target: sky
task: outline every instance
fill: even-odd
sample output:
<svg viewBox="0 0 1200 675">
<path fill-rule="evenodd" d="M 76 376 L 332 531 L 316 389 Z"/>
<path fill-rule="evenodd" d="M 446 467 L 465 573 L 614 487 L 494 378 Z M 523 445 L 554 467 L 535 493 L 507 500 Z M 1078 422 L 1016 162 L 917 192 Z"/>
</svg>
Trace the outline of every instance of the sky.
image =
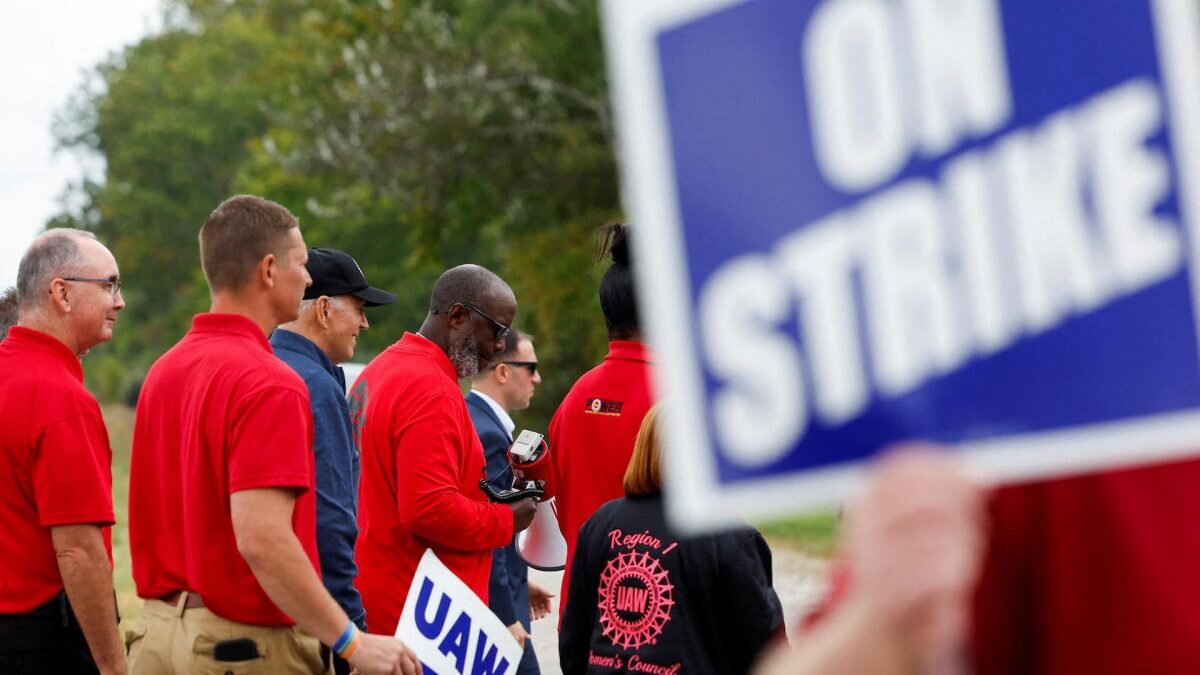
<svg viewBox="0 0 1200 675">
<path fill-rule="evenodd" d="M 51 126 L 54 113 L 62 108 L 84 79 L 84 73 L 112 53 L 154 31 L 161 25 L 159 0 L 0 0 L 0 288 L 14 285 L 21 254 L 50 217 L 59 210 L 58 199 L 66 186 L 82 174 L 81 160 L 71 152 L 54 153 Z"/>
</svg>

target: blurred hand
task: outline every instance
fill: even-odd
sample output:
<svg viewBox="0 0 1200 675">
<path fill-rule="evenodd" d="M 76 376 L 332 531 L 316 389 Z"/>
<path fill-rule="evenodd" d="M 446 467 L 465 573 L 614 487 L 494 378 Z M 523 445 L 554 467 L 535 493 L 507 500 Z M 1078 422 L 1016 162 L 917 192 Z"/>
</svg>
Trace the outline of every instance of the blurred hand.
<svg viewBox="0 0 1200 675">
<path fill-rule="evenodd" d="M 399 639 L 387 636 L 362 633 L 359 645 L 349 660 L 354 672 L 364 675 L 422 675 L 423 670 L 415 654 Z"/>
<path fill-rule="evenodd" d="M 507 627 L 508 631 L 510 632 L 520 645 L 522 649 L 524 649 L 526 641 L 532 637 L 524 628 L 522 624 L 518 621 L 517 621 Z"/>
<path fill-rule="evenodd" d="M 527 497 L 516 502 L 509 504 L 513 511 L 514 519 L 514 533 L 522 531 L 529 527 L 533 519 L 536 512 L 536 500 Z"/>
<path fill-rule="evenodd" d="M 544 618 L 552 611 L 551 600 L 555 595 L 534 582 L 530 581 L 528 587 L 529 602 L 531 614 L 531 618 L 535 620 Z"/>
<path fill-rule="evenodd" d="M 980 570 L 984 543 L 983 491 L 968 478 L 953 455 L 929 447 L 909 446 L 884 457 L 876 466 L 868 488 L 848 511 L 844 531 L 845 555 L 850 568 L 851 598 L 866 605 L 893 629 L 904 652 L 926 668 L 936 668 L 956 653 L 966 636 L 971 595 Z"/>
</svg>

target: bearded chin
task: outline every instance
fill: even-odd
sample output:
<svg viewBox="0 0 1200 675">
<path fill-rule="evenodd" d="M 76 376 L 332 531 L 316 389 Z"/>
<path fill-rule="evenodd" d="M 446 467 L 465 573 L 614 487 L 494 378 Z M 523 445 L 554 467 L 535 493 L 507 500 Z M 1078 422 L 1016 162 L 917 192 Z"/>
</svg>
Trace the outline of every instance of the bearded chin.
<svg viewBox="0 0 1200 675">
<path fill-rule="evenodd" d="M 472 335 L 465 335 L 452 345 L 449 355 L 451 361 L 459 378 L 472 378 L 480 372 L 480 349 L 478 341 Z"/>
</svg>

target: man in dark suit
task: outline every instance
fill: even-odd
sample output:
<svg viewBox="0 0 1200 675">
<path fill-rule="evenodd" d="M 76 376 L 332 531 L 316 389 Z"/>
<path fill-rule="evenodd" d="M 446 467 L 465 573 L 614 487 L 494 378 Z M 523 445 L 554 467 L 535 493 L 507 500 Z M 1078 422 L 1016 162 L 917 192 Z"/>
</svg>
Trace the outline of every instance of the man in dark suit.
<svg viewBox="0 0 1200 675">
<path fill-rule="evenodd" d="M 537 371 L 537 359 L 530 336 L 513 329 L 505 338 L 504 350 L 493 357 L 488 368 L 473 379 L 472 389 L 467 395 L 468 410 L 485 451 L 487 476 L 496 487 L 503 489 L 512 487 L 513 475 L 508 459 L 507 452 L 512 442 L 515 425 L 508 413 L 527 408 L 541 379 Z M 529 634 L 531 614 L 535 620 L 549 613 L 551 593 L 536 584 L 528 582 L 528 568 L 516 552 L 515 541 L 494 551 L 489 588 L 489 607 L 502 620 L 525 650 L 517 675 L 536 675 L 540 672 Z"/>
</svg>

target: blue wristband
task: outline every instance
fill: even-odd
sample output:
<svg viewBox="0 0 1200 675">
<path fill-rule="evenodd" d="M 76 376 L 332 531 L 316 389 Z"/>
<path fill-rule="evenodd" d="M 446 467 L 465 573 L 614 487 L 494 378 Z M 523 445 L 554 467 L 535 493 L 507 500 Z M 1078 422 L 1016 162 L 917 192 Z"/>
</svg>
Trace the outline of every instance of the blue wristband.
<svg viewBox="0 0 1200 675">
<path fill-rule="evenodd" d="M 336 642 L 332 646 L 332 650 L 340 655 L 349 646 L 358 630 L 356 625 L 351 621 Z"/>
</svg>

